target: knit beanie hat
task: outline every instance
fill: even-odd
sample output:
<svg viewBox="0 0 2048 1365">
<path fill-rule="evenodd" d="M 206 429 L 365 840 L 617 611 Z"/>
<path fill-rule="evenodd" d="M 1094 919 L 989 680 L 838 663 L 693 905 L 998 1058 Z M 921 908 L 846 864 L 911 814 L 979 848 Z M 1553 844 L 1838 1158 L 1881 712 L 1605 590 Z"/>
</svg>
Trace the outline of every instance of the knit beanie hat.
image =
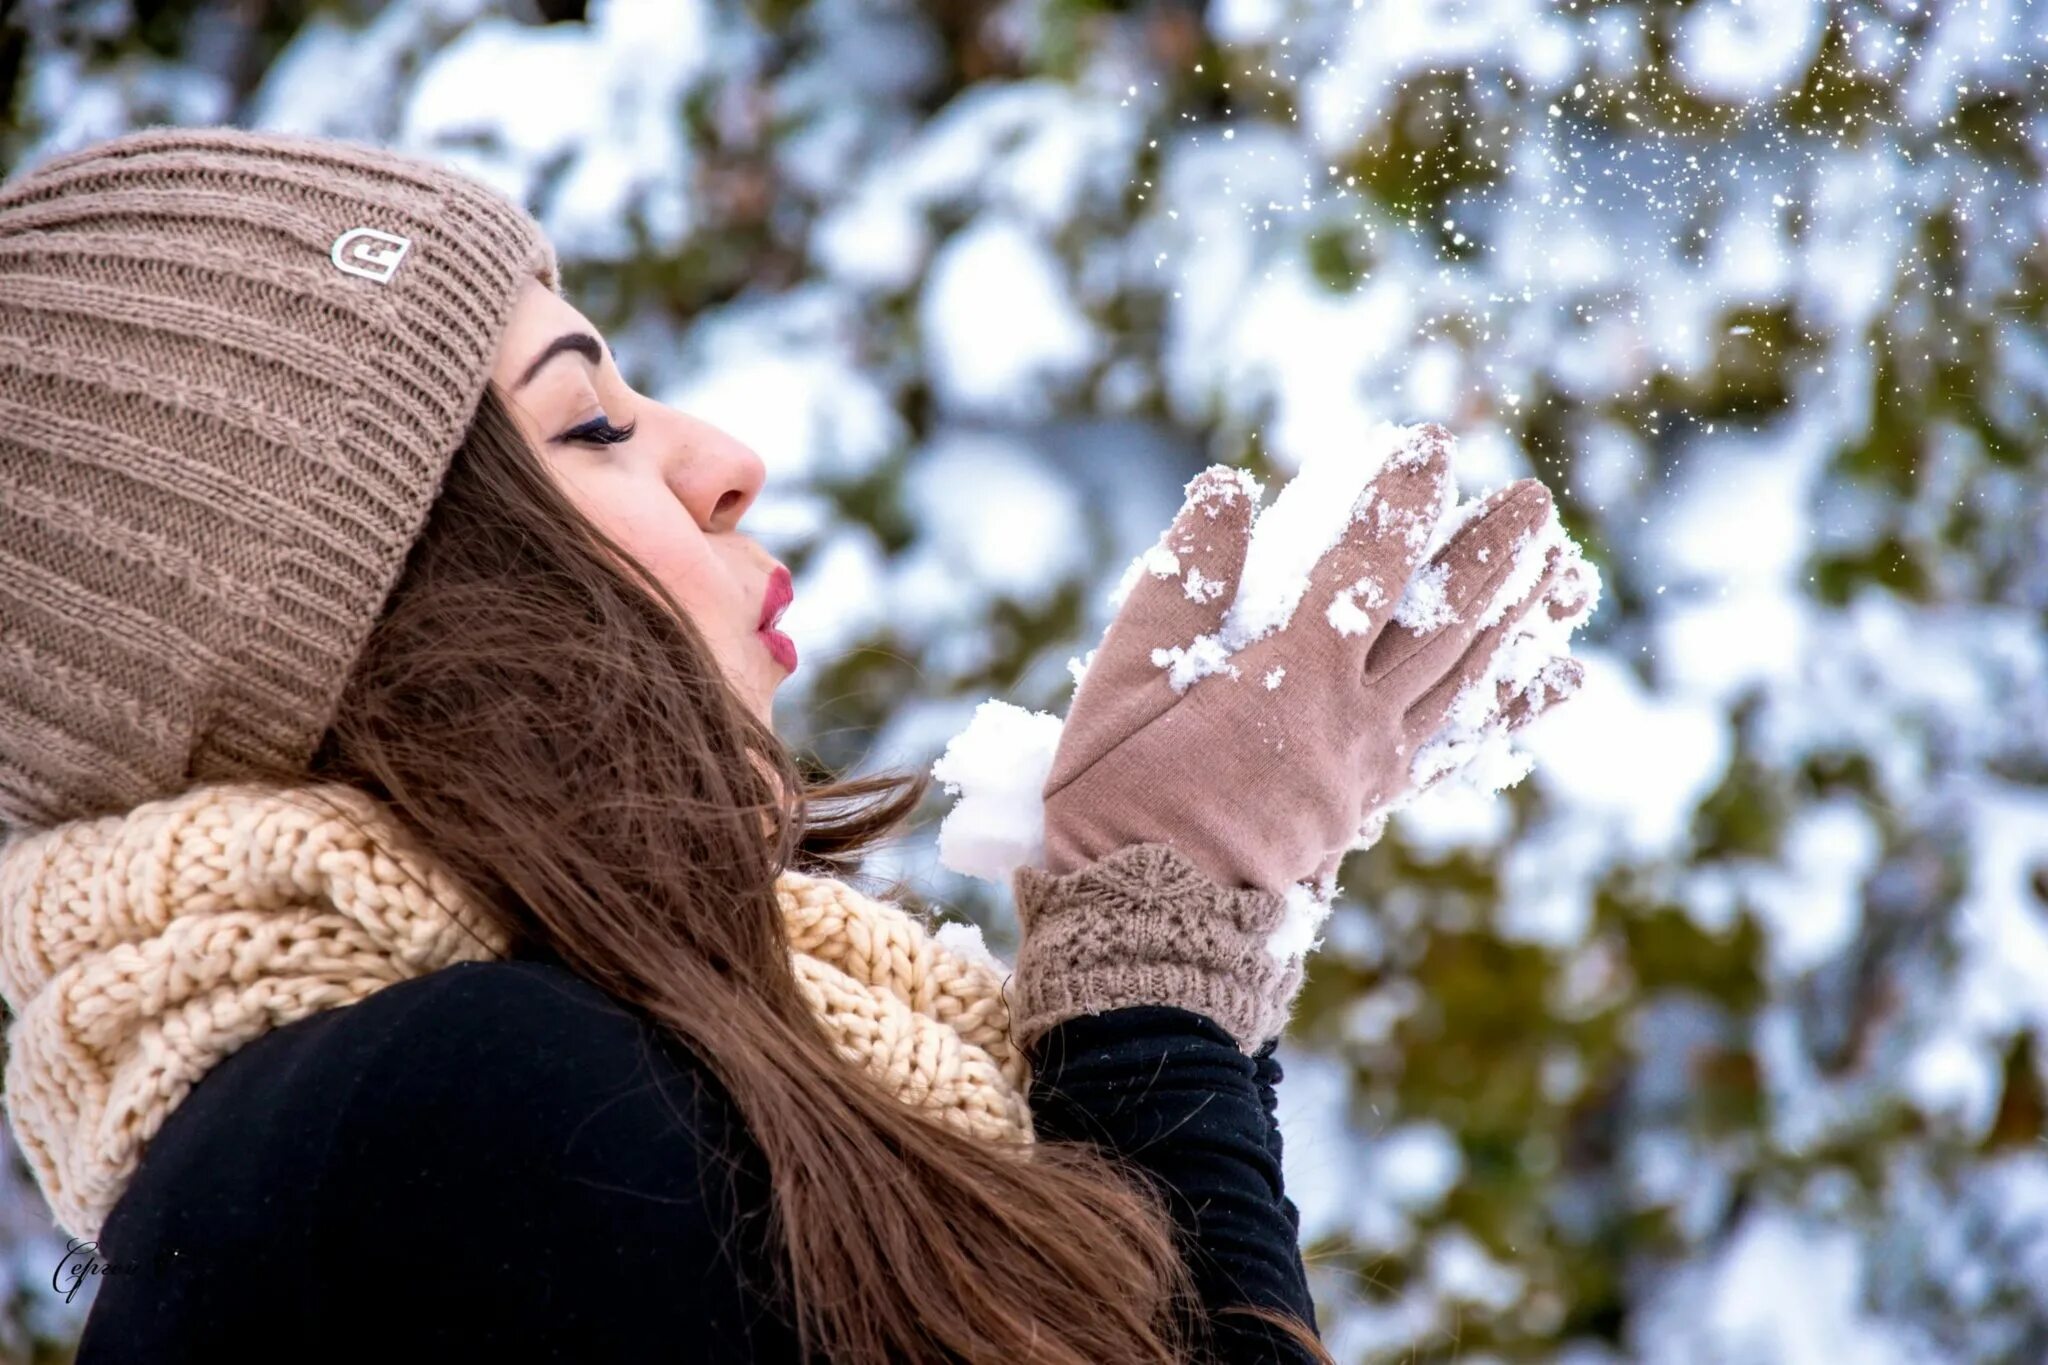
<svg viewBox="0 0 2048 1365">
<path fill-rule="evenodd" d="M 425 161 L 356 143 L 219 128 L 152 128 L 47 161 L 0 188 L 0 835 L 129 808 L 201 783 L 309 761 L 473 415 L 518 292 L 528 276 L 559 292 L 556 257 L 536 221 L 481 182 Z"/>
</svg>

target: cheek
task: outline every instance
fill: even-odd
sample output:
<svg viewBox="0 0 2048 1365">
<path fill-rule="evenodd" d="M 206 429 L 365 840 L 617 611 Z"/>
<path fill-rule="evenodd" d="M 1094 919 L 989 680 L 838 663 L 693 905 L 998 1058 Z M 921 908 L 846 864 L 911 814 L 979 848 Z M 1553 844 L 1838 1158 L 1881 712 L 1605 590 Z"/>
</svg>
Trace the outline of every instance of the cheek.
<svg viewBox="0 0 2048 1365">
<path fill-rule="evenodd" d="M 720 568 L 708 542 L 686 508 L 662 485 L 622 479 L 587 478 L 566 485 L 577 506 L 669 590 L 702 629 L 715 636 L 731 631 Z"/>
</svg>

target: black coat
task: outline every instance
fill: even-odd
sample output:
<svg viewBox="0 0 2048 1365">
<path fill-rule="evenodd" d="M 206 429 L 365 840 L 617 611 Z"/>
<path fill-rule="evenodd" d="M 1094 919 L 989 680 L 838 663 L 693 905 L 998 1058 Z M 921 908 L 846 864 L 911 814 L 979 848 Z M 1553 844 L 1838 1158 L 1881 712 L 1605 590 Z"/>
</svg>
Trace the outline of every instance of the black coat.
<svg viewBox="0 0 2048 1365">
<path fill-rule="evenodd" d="M 455 965 L 267 1033 L 217 1065 L 172 1112 L 105 1226 L 97 1250 L 75 1260 L 102 1271 L 78 1359 L 81 1365 L 219 1365 L 248 1360 L 388 1365 L 407 1360 L 797 1362 L 786 1291 L 778 1290 L 766 1164 L 728 1094 L 692 1053 L 562 966 L 545 959 Z M 1208 1307 L 1256 1301 L 1313 1321 L 1292 1203 L 1284 1196 L 1272 1087 L 1281 1074 L 1270 1054 L 1249 1059 L 1204 1015 L 1148 1005 L 1072 1020 L 1041 1040 L 1031 1095 L 1039 1135 L 1103 1142 L 1165 1185 Z M 1218 1340 L 1228 1361 L 1304 1360 L 1299 1349 L 1222 1318 Z"/>
</svg>

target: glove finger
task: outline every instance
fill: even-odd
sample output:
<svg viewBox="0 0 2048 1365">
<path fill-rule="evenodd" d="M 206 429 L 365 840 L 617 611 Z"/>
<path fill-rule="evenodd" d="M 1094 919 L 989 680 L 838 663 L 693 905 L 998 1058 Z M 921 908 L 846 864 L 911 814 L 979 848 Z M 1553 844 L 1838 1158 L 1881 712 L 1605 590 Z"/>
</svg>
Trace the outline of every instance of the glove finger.
<svg viewBox="0 0 2048 1365">
<path fill-rule="evenodd" d="M 1187 482 L 1182 508 L 1155 544 L 1133 564 L 1127 592 L 1076 692 L 1043 794 L 1050 796 L 1178 701 L 1166 668 L 1153 661 L 1154 650 L 1182 648 L 1218 630 L 1240 575 L 1259 495 L 1258 483 L 1243 469 L 1214 464 Z"/>
<path fill-rule="evenodd" d="M 1568 655 L 1553 655 L 1532 675 L 1503 677 L 1497 688 L 1497 715 L 1511 733 L 1521 729 L 1537 716 L 1576 694 L 1584 683 L 1584 667 Z M 1590 591 L 1581 573 L 1582 563 L 1574 558 L 1562 566 L 1542 599 L 1541 608 L 1553 622 L 1571 621 L 1584 616 Z M 1517 619 L 1528 620 L 1526 610 Z"/>
<path fill-rule="evenodd" d="M 1580 662 L 1567 656 L 1554 656 L 1540 671 L 1534 680 L 1521 686 L 1511 679 L 1503 679 L 1495 687 L 1495 705 L 1485 721 L 1486 728 L 1503 725 L 1509 733 L 1518 732 L 1539 716 L 1577 694 L 1583 686 L 1584 670 Z"/>
<path fill-rule="evenodd" d="M 1496 688 L 1496 707 L 1486 720 L 1482 732 L 1503 729 L 1510 734 L 1518 732 L 1537 716 L 1575 695 L 1583 681 L 1583 667 L 1576 661 L 1564 655 L 1553 658 L 1541 671 L 1536 681 L 1525 688 L 1517 688 L 1513 682 L 1504 680 Z M 1463 763 L 1436 768 L 1416 789 L 1417 794 L 1427 792 L 1463 768 Z"/>
<path fill-rule="evenodd" d="M 1503 590 L 1530 568 L 1520 557 L 1539 542 L 1537 534 L 1556 517 L 1549 489 L 1532 478 L 1510 484 L 1483 501 L 1416 577 L 1405 609 L 1397 609 L 1395 627 L 1379 634 L 1366 658 L 1362 681 L 1370 688 L 1392 692 L 1406 704 L 1430 691 L 1453 669 L 1482 631 L 1496 624 L 1503 610 L 1519 604 L 1500 600 Z M 1554 571 L 1554 563 L 1546 561 L 1538 579 Z M 1520 606 L 1532 600 L 1524 594 Z"/>
<path fill-rule="evenodd" d="M 1590 571 L 1583 560 L 1573 557 L 1563 568 L 1546 602 L 1546 610 L 1553 621 L 1562 622 L 1586 615 L 1591 588 L 1585 577 Z"/>
<path fill-rule="evenodd" d="M 1289 626 L 1256 640 L 1238 653 L 1237 662 L 1253 676 L 1266 676 L 1274 664 L 1284 668 L 1286 676 L 1321 680 L 1326 690 L 1339 687 L 1348 707 L 1353 685 L 1375 640 L 1390 622 L 1397 602 L 1427 551 L 1435 528 L 1456 492 L 1450 469 L 1451 433 L 1438 423 L 1425 423 L 1361 492 L 1346 530 L 1312 568 Z"/>
<path fill-rule="evenodd" d="M 1402 727 L 1407 735 L 1418 737 L 1435 735 L 1449 719 L 1467 729 L 1480 729 L 1500 712 L 1502 701 L 1490 692 L 1483 701 L 1484 711 L 1473 713 L 1482 703 L 1479 697 L 1468 693 L 1467 689 L 1485 683 L 1502 648 L 1528 648 L 1527 643 L 1513 644 L 1513 637 L 1522 629 L 1527 614 L 1552 596 L 1560 579 L 1561 552 L 1554 547 L 1546 553 L 1544 567 L 1537 580 L 1498 621 L 1477 633 L 1455 664 L 1409 708 Z M 1453 716 L 1454 709 L 1467 713 Z"/>
<path fill-rule="evenodd" d="M 1501 684 L 1501 715 L 1510 732 L 1518 731 L 1544 712 L 1576 695 L 1583 685 L 1584 668 L 1577 660 L 1561 656 L 1547 664 L 1533 687 L 1517 691 L 1510 682 Z"/>
<path fill-rule="evenodd" d="M 1183 645 L 1218 630 L 1238 586 L 1259 501 L 1259 487 L 1248 470 L 1219 464 L 1207 468 L 1185 484 L 1183 505 L 1173 521 L 1143 559 L 1144 564 L 1117 616 L 1143 624 L 1155 648 Z"/>
</svg>

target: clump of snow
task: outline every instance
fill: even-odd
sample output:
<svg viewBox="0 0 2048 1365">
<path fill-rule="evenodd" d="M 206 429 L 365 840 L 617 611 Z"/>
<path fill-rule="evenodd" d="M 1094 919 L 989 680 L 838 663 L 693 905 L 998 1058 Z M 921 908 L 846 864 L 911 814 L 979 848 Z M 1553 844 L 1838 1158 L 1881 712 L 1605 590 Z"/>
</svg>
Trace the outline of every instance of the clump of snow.
<svg viewBox="0 0 2048 1365">
<path fill-rule="evenodd" d="M 1203 603 L 1213 601 L 1229 590 L 1229 583 L 1219 580 L 1206 578 L 1197 566 L 1190 566 L 1184 578 L 1184 594 L 1192 601 Z"/>
<path fill-rule="evenodd" d="M 996 957 L 987 946 L 979 925 L 961 922 L 947 922 L 937 927 L 932 934 L 933 941 L 957 955 L 1002 974 L 1010 972 L 1009 966 Z"/>
<path fill-rule="evenodd" d="M 1455 487 L 1447 475 L 1440 486 L 1441 503 L 1418 513 L 1399 511 L 1371 492 L 1371 483 L 1386 469 L 1421 463 L 1428 451 L 1419 428 L 1380 421 L 1357 448 L 1333 443 L 1316 447 L 1270 506 L 1256 509 L 1236 592 L 1217 631 L 1154 649 L 1151 661 L 1167 671 L 1170 684 L 1178 694 L 1203 677 L 1238 673 L 1231 660 L 1237 652 L 1290 623 L 1318 563 L 1356 523 L 1371 517 L 1381 534 L 1402 534 L 1419 544 L 1455 499 Z M 1344 633 L 1357 633 L 1371 623 L 1358 604 L 1370 608 L 1384 603 L 1378 585 L 1366 581 L 1337 596 L 1325 618 Z M 1141 568 L 1159 575 L 1181 573 L 1177 556 L 1162 544 L 1145 553 L 1127 572 L 1115 598 L 1120 603 Z M 1224 588 L 1191 570 L 1186 590 L 1193 601 L 1215 600 Z M 1256 503 L 1260 487 L 1247 477 L 1238 487 Z"/>
<path fill-rule="evenodd" d="M 1222 641 L 1231 653 L 1289 624 L 1318 562 L 1335 546 L 1351 525 L 1372 514 L 1382 530 L 1401 517 L 1382 500 L 1366 496 L 1373 481 L 1386 469 L 1419 462 L 1427 452 L 1418 429 L 1382 422 L 1372 430 L 1358 455 L 1334 444 L 1318 448 L 1270 505 L 1257 512 L 1236 594 L 1222 624 Z M 1403 522 L 1402 528 L 1430 525 L 1444 508 L 1426 509 L 1419 520 Z M 1443 487 L 1447 498 L 1456 494 L 1447 478 Z"/>
<path fill-rule="evenodd" d="M 1018 866 L 1043 866 L 1044 814 L 1042 794 L 1063 730 L 1062 718 L 992 699 L 979 704 L 967 728 L 953 738 L 931 770 L 949 795 L 959 798 L 939 828 L 938 851 L 942 864 L 955 872 L 1005 885 Z"/>
<path fill-rule="evenodd" d="M 1455 622 L 1456 614 L 1448 599 L 1449 567 L 1436 561 L 1439 552 L 1485 508 L 1489 492 L 1458 502 L 1454 488 L 1447 495 L 1449 505 L 1434 519 L 1422 548 L 1422 566 L 1410 580 L 1397 605 L 1393 619 L 1420 636 Z"/>
<path fill-rule="evenodd" d="M 1448 594 L 1449 566 L 1441 563 L 1430 563 L 1422 566 L 1410 580 L 1393 614 L 1393 620 L 1419 637 L 1456 622 L 1457 616 L 1450 603 Z"/>
<path fill-rule="evenodd" d="M 1230 662 L 1231 652 L 1215 634 L 1203 634 L 1189 645 L 1155 649 L 1150 657 L 1154 664 L 1167 670 L 1170 685 L 1177 692 L 1183 692 L 1197 680 L 1203 677 L 1226 673 L 1233 677 L 1239 676 L 1236 667 Z"/>
<path fill-rule="evenodd" d="M 1315 885 L 1296 883 L 1285 892 L 1285 909 L 1280 923 L 1268 938 L 1266 948 L 1269 955 L 1279 961 L 1313 952 L 1320 944 L 1319 933 L 1332 908 L 1335 886 L 1330 883 Z"/>
<path fill-rule="evenodd" d="M 1511 566 L 1475 623 L 1482 631 L 1497 623 L 1536 587 L 1554 549 L 1561 558 L 1568 552 L 1573 556 L 1570 568 L 1577 570 L 1583 562 L 1577 547 L 1565 534 L 1553 508 L 1543 523 L 1519 537 L 1511 552 Z M 1591 610 L 1590 606 L 1577 614 L 1577 623 L 1582 623 Z"/>
<path fill-rule="evenodd" d="M 1453 487 L 1446 494 L 1446 503 L 1439 516 L 1435 518 L 1422 545 L 1422 562 L 1432 561 L 1446 545 L 1484 510 L 1493 494 L 1493 489 L 1483 489 L 1469 498 L 1459 499 Z"/>
<path fill-rule="evenodd" d="M 1117 584 L 1109 595 L 1108 602 L 1113 610 L 1119 610 L 1144 573 L 1159 577 L 1173 576 L 1182 572 L 1178 557 L 1163 542 L 1152 546 L 1132 559 Z"/>
<path fill-rule="evenodd" d="M 1366 633 L 1373 625 L 1372 612 L 1386 605 L 1386 595 L 1383 586 L 1371 576 L 1366 576 L 1336 593 L 1325 613 L 1327 622 L 1342 635 L 1351 636 Z"/>
</svg>

